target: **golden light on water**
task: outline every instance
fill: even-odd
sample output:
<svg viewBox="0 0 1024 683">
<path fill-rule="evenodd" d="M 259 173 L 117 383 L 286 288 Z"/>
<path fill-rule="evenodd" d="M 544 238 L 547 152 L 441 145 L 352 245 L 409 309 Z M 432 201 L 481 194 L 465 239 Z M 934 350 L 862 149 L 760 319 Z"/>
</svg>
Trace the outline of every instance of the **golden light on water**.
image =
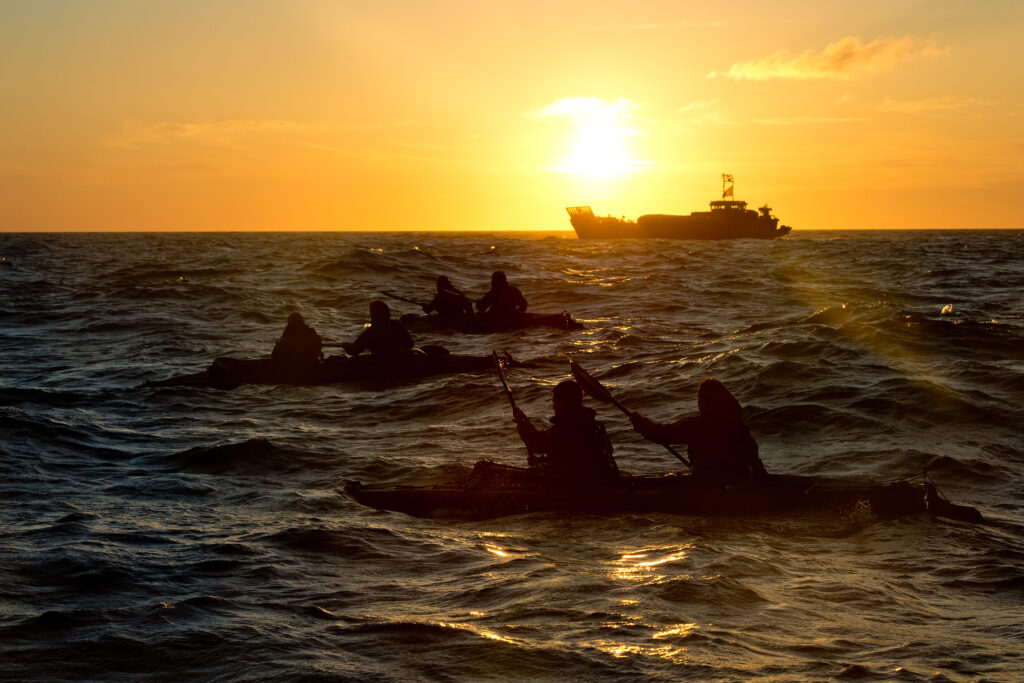
<svg viewBox="0 0 1024 683">
<path fill-rule="evenodd" d="M 505 558 L 509 556 L 508 553 L 499 547 L 492 544 L 485 544 L 484 546 L 487 551 L 499 557 Z"/>
<path fill-rule="evenodd" d="M 470 632 L 486 639 L 502 642 L 515 645 L 523 645 L 521 641 L 503 636 L 489 629 L 481 627 L 477 625 L 453 622 L 439 621 L 429 622 L 436 626 Z"/>
<path fill-rule="evenodd" d="M 701 629 L 700 625 L 696 623 L 679 623 L 656 632 L 650 636 L 650 641 L 676 641 L 672 643 L 666 642 L 658 643 L 648 642 L 627 644 L 608 639 L 595 640 L 590 645 L 616 658 L 624 658 L 638 656 L 643 656 L 663 659 L 679 665 L 689 660 L 688 648 L 679 645 L 678 641 L 684 640 Z"/>
<path fill-rule="evenodd" d="M 633 583 L 638 582 L 646 582 L 658 577 L 657 569 L 676 563 L 685 563 L 691 550 L 696 547 L 694 543 L 668 549 L 664 548 L 655 548 L 644 551 L 635 551 L 623 554 L 616 560 L 612 573 L 613 578 Z M 689 578 L 689 575 L 681 573 L 673 575 L 676 577 Z"/>
</svg>

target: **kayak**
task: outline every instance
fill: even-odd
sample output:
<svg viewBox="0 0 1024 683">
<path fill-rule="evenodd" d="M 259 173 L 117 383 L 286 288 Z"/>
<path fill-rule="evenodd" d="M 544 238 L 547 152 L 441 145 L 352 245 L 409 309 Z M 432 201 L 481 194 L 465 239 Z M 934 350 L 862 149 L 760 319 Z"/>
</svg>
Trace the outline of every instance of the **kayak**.
<svg viewBox="0 0 1024 683">
<path fill-rule="evenodd" d="M 532 327 L 549 327 L 568 331 L 584 329 L 583 323 L 575 319 L 567 312 L 549 314 L 523 313 L 513 319 L 496 320 L 479 317 L 471 318 L 463 322 L 450 322 L 436 315 L 406 314 L 401 316 L 400 320 L 410 331 L 451 330 L 467 334 L 484 334 L 522 329 Z"/>
<path fill-rule="evenodd" d="M 281 372 L 269 358 L 241 359 L 226 357 L 217 358 L 207 369 L 200 372 L 175 376 L 164 380 L 146 381 L 143 387 L 184 386 L 232 389 L 245 384 L 321 385 L 344 382 L 381 380 L 398 381 L 434 375 L 493 370 L 492 356 L 461 355 L 444 353 L 425 353 L 387 361 L 382 361 L 369 355 L 352 357 L 330 356 L 314 369 L 306 373 Z"/>
<path fill-rule="evenodd" d="M 349 482 L 343 490 L 357 502 L 372 508 L 401 512 L 418 517 L 442 517 L 464 519 L 484 519 L 543 511 L 576 512 L 603 514 L 656 513 L 707 516 L 772 516 L 813 512 L 850 512 L 864 507 L 880 519 L 911 515 L 933 515 L 974 522 L 983 521 L 975 508 L 953 504 L 943 499 L 929 480 L 877 483 L 848 479 L 793 475 L 769 475 L 761 480 L 737 486 L 716 487 L 701 483 L 689 474 L 669 474 L 653 476 L 623 475 L 619 486 L 611 489 L 571 490 L 547 486 L 530 470 L 488 463 L 487 472 L 480 474 L 482 463 L 478 463 L 472 475 L 434 486 L 383 486 Z"/>
</svg>

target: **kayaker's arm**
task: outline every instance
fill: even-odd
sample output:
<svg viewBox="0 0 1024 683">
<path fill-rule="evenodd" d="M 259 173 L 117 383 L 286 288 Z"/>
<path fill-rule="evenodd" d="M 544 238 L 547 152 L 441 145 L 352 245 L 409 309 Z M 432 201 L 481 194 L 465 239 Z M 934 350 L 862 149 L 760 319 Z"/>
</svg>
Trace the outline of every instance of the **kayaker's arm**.
<svg viewBox="0 0 1024 683">
<path fill-rule="evenodd" d="M 679 428 L 679 423 L 664 424 L 655 422 L 637 412 L 631 412 L 629 416 L 635 430 L 648 439 L 660 444 L 679 443 L 684 443 L 688 441 Z"/>
<path fill-rule="evenodd" d="M 353 342 L 342 342 L 342 348 L 351 356 L 357 356 L 367 348 L 365 344 L 360 342 L 360 338 L 358 338 Z"/>
<path fill-rule="evenodd" d="M 371 327 L 367 326 L 357 337 L 354 342 L 343 342 L 341 345 L 346 352 L 352 356 L 356 356 L 369 348 L 371 337 Z"/>
<path fill-rule="evenodd" d="M 493 296 L 493 290 L 490 290 L 480 299 L 476 301 L 477 311 L 481 314 L 486 314 L 486 313 L 490 307 Z"/>
<path fill-rule="evenodd" d="M 392 321 L 396 324 L 393 327 L 400 350 L 407 351 L 414 347 L 414 342 L 411 335 L 401 322 L 397 321 Z"/>
<path fill-rule="evenodd" d="M 527 311 L 528 303 L 526 299 L 518 288 L 514 288 L 517 296 L 518 300 L 516 307 L 521 315 Z"/>
<path fill-rule="evenodd" d="M 546 452 L 544 433 L 537 429 L 523 411 L 516 406 L 513 410 L 513 418 L 516 423 L 517 431 L 526 446 L 529 453 L 528 462 L 530 466 L 539 466 L 547 460 L 543 457 L 539 457 L 535 454 Z"/>
</svg>

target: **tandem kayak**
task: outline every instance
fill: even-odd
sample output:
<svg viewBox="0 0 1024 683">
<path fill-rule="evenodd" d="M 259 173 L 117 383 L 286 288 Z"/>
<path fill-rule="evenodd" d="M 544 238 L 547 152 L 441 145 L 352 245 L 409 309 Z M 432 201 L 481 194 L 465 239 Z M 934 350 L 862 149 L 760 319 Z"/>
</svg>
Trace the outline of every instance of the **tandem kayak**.
<svg viewBox="0 0 1024 683">
<path fill-rule="evenodd" d="M 523 313 L 511 319 L 495 320 L 482 317 L 476 317 L 460 322 L 452 322 L 435 315 L 409 314 L 402 315 L 400 321 L 411 331 L 452 330 L 467 334 L 486 334 L 535 327 L 547 327 L 569 331 L 583 329 L 585 325 L 567 312 L 549 314 L 531 313 Z"/>
<path fill-rule="evenodd" d="M 307 373 L 281 373 L 269 358 L 254 359 L 218 358 L 204 371 L 176 376 L 163 380 L 144 382 L 143 387 L 177 386 L 206 387 L 220 389 L 232 389 L 245 384 L 319 385 L 355 381 L 398 381 L 434 375 L 493 370 L 492 356 L 461 355 L 444 353 L 427 353 L 384 361 L 368 356 L 345 357 L 341 356 L 329 356 L 316 368 Z"/>
<path fill-rule="evenodd" d="M 379 486 L 350 482 L 344 487 L 344 492 L 361 504 L 378 509 L 402 512 L 413 516 L 482 519 L 544 511 L 578 512 L 604 514 L 655 513 L 707 516 L 771 516 L 815 512 L 848 512 L 866 506 L 874 516 L 885 518 L 927 514 L 974 522 L 983 521 L 976 508 L 952 504 L 944 499 L 929 480 L 876 483 L 847 479 L 792 475 L 768 475 L 764 479 L 739 486 L 709 487 L 688 474 L 670 474 L 654 476 L 623 475 L 620 486 L 614 489 L 569 491 L 544 485 L 528 470 L 489 463 L 488 472 L 480 476 L 481 462 L 472 474 L 461 479 L 434 486 Z"/>
</svg>

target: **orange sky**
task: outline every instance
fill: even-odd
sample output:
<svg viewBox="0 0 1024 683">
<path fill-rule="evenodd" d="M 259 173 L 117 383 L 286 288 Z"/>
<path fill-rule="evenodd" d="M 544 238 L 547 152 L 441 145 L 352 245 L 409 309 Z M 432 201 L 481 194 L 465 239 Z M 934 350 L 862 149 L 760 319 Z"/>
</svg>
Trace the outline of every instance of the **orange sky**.
<svg viewBox="0 0 1024 683">
<path fill-rule="evenodd" d="M 569 229 L 564 206 L 590 204 L 598 214 L 689 213 L 719 196 L 721 172 L 735 174 L 737 199 L 770 204 L 784 223 L 799 228 L 1024 227 L 1024 3 L 1011 1 L 709 2 L 597 2 L 337 0 L 0 0 L 0 230 Z"/>
</svg>

